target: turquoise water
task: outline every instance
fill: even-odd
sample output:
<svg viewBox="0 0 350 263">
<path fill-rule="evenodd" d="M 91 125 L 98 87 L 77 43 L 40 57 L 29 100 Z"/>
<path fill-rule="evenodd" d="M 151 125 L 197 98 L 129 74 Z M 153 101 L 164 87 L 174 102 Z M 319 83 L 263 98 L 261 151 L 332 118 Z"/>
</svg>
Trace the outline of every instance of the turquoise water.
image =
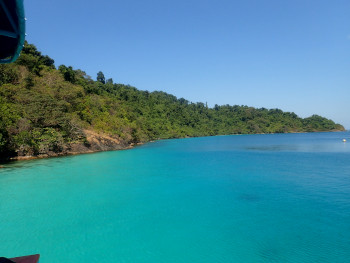
<svg viewBox="0 0 350 263">
<path fill-rule="evenodd" d="M 0 170 L 0 256 L 10 257 L 37 253 L 41 254 L 41 263 L 74 262 L 240 262 L 248 263 L 269 262 L 299 263 L 310 262 L 349 262 L 350 256 L 350 133 L 314 133 L 310 134 L 288 134 L 225 136 L 158 141 L 130 150 L 10 163 Z M 349 142 L 343 143 L 342 138 L 347 138 Z"/>
</svg>

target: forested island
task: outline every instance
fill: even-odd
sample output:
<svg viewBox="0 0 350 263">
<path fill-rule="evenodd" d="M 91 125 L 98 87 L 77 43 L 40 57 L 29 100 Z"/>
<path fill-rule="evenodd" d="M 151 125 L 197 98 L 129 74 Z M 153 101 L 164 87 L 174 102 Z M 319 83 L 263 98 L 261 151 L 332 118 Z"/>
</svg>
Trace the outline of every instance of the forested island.
<svg viewBox="0 0 350 263">
<path fill-rule="evenodd" d="M 256 108 L 245 106 L 216 105 L 212 108 L 201 102 L 194 103 L 161 91 L 152 92 L 139 90 L 129 85 L 117 84 L 111 79 L 105 79 L 103 72 L 98 72 L 96 82 L 82 70 L 63 65 L 56 68 L 53 59 L 40 53 L 34 45 L 26 43 L 17 62 L 0 66 L 0 158 L 5 159 L 32 156 L 44 157 L 107 150 L 124 149 L 136 144 L 161 139 L 236 134 L 275 133 L 330 131 L 344 131 L 343 126 L 323 117 L 316 115 L 306 118 L 300 118 L 295 113 L 285 112 L 279 109 Z"/>
</svg>

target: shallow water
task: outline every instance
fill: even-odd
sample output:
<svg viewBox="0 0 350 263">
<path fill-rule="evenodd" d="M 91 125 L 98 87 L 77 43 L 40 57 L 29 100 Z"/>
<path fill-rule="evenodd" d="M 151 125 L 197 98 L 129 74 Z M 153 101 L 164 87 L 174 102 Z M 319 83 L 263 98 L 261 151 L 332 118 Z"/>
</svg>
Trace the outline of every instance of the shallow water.
<svg viewBox="0 0 350 263">
<path fill-rule="evenodd" d="M 313 133 L 309 134 L 288 134 L 225 136 L 158 141 L 130 150 L 9 163 L 0 172 L 0 256 L 11 257 L 36 253 L 41 253 L 41 263 L 74 262 L 241 262 L 249 263 L 278 262 L 348 262 L 350 255 L 350 133 Z M 342 142 L 343 138 L 349 139 L 347 143 Z"/>
</svg>

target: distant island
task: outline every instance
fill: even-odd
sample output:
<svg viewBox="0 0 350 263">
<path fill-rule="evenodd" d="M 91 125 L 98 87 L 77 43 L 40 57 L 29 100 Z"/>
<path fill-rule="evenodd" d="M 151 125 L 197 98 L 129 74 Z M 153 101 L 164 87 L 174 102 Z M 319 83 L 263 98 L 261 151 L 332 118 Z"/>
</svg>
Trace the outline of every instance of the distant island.
<svg viewBox="0 0 350 263">
<path fill-rule="evenodd" d="M 0 65 L 0 159 L 44 157 L 109 150 L 125 149 L 137 144 L 159 139 L 238 134 L 277 133 L 335 131 L 345 131 L 343 126 L 323 117 L 316 115 L 306 118 L 300 118 L 295 113 L 285 112 L 279 109 L 256 108 L 245 106 L 216 105 L 212 108 L 201 102 L 194 103 L 160 91 L 141 91 L 129 85 L 117 84 L 111 79 L 106 79 L 102 71 L 98 72 L 96 82 L 82 70 L 63 65 L 56 68 L 53 59 L 46 55 L 42 55 L 34 45 L 26 43 L 18 60 L 12 64 Z"/>
</svg>

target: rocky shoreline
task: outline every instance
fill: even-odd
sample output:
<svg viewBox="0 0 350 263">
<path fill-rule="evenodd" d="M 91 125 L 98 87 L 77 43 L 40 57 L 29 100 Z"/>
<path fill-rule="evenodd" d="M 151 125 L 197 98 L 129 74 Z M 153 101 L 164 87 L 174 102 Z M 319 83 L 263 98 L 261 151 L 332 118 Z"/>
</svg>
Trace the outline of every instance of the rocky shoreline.
<svg viewBox="0 0 350 263">
<path fill-rule="evenodd" d="M 7 158 L 3 158 L 3 162 L 9 161 L 26 160 L 38 159 L 54 157 L 73 155 L 92 153 L 105 151 L 124 150 L 133 148 L 135 145 L 139 145 L 143 143 L 128 143 L 124 142 L 117 138 L 103 133 L 99 133 L 91 130 L 84 130 L 84 134 L 86 139 L 86 143 L 74 143 L 67 145 L 59 152 L 48 151 L 42 154 L 34 155 L 24 155 L 14 156 Z M 4 166 L 0 165 L 0 168 L 4 168 Z"/>
</svg>

